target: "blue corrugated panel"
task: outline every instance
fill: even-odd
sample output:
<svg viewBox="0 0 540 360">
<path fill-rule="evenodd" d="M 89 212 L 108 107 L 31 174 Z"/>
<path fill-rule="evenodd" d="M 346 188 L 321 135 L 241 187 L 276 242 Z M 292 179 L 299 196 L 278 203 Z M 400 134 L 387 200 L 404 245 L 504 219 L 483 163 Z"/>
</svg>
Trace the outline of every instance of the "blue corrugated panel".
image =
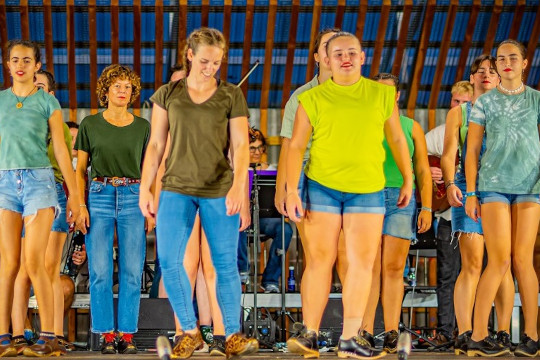
<svg viewBox="0 0 540 360">
<path fill-rule="evenodd" d="M 438 42 L 442 40 L 442 33 L 444 30 L 447 14 L 446 12 L 435 12 L 434 17 L 433 25 L 431 29 L 429 40 L 431 42 Z"/>
<path fill-rule="evenodd" d="M 194 30 L 201 27 L 201 16 L 200 12 L 197 12 L 189 11 L 187 15 L 187 34 L 189 34 Z"/>
<path fill-rule="evenodd" d="M 89 30 L 88 13 L 85 12 L 83 13 L 76 12 L 74 17 L 75 33 L 75 40 L 78 41 L 89 41 Z M 56 39 L 56 36 L 53 37 Z"/>
<path fill-rule="evenodd" d="M 98 73 L 100 74 L 103 69 L 104 68 L 112 63 L 112 53 L 110 48 L 98 48 L 97 51 L 97 57 Z M 143 55 L 141 51 L 141 58 L 142 56 Z"/>
<path fill-rule="evenodd" d="M 252 89 L 248 91 L 246 100 L 248 104 L 248 107 L 258 108 L 260 105 L 260 90 L 258 90 Z"/>
<path fill-rule="evenodd" d="M 134 34 L 133 23 L 133 12 L 119 12 L 119 41 L 133 41 Z"/>
<path fill-rule="evenodd" d="M 230 43 L 242 43 L 244 38 L 245 16 L 244 12 L 240 13 L 232 12 L 231 16 Z M 254 16 L 254 22 L 267 21 L 267 14 L 255 13 Z M 258 33 L 255 35 L 260 36 Z"/>
<path fill-rule="evenodd" d="M 368 6 L 381 6 L 382 4 L 382 0 L 368 0 Z"/>
<path fill-rule="evenodd" d="M 143 12 L 141 14 L 141 24 L 140 22 L 141 30 L 141 41 L 146 42 L 155 42 L 155 13 Z"/>
<path fill-rule="evenodd" d="M 299 12 L 298 17 L 298 23 L 296 41 L 299 42 L 304 42 L 309 43 L 310 39 L 310 35 L 312 18 L 312 12 Z"/>
<path fill-rule="evenodd" d="M 284 13 L 276 12 L 276 20 L 274 32 L 274 43 L 287 43 L 288 41 L 290 25 L 290 13 Z"/>
<path fill-rule="evenodd" d="M 493 6 L 494 4 L 494 0 L 482 0 L 481 3 L 484 6 Z"/>
<path fill-rule="evenodd" d="M 252 42 L 266 42 L 266 36 L 268 21 L 268 12 L 254 12 L 253 25 L 254 23 L 252 34 Z M 243 37 L 244 33 L 242 30 L 242 39 L 238 42 L 243 42 Z"/>
<path fill-rule="evenodd" d="M 356 25 L 358 14 L 357 12 L 346 12 L 343 17 L 342 30 L 350 32 L 354 34 L 356 31 Z"/>
<path fill-rule="evenodd" d="M 369 11 L 366 15 L 365 27 L 364 30 L 363 37 L 362 41 L 375 41 L 377 36 L 377 31 L 380 18 L 380 13 L 369 13 Z"/>
<path fill-rule="evenodd" d="M 6 14 L 6 18 L 8 26 L 7 28 L 8 32 L 8 38 L 11 39 L 20 39 L 22 36 L 21 32 L 20 19 L 20 14 L 17 12 L 7 12 Z"/>
<path fill-rule="evenodd" d="M 384 47 L 382 52 L 381 63 L 379 68 L 380 72 L 384 72 L 391 73 L 395 55 L 396 48 L 394 47 Z"/>
<path fill-rule="evenodd" d="M 470 13 L 468 12 L 457 12 L 456 15 L 455 21 L 454 28 L 452 32 L 451 41 L 454 42 L 462 41 L 464 38 L 466 31 L 470 15 Z"/>
<path fill-rule="evenodd" d="M 43 12 L 38 12 L 30 11 L 29 14 L 29 19 L 30 37 L 32 40 L 42 42 L 44 41 L 44 31 Z"/>
<path fill-rule="evenodd" d="M 237 64 L 230 64 L 229 62 L 227 81 L 236 84 L 241 80 L 241 65 Z"/>
<path fill-rule="evenodd" d="M 532 28 L 533 28 L 536 15 L 534 12 L 525 12 L 523 15 L 521 27 L 518 34 L 518 40 L 521 41 L 525 41 L 529 39 L 532 32 Z M 540 21 L 540 19 L 537 19 L 537 21 Z"/>
<path fill-rule="evenodd" d="M 334 27 L 336 14 L 336 13 L 332 11 L 330 12 L 322 12 L 321 15 L 320 19 L 319 30 L 326 29 L 324 28 Z"/>
<path fill-rule="evenodd" d="M 400 30 L 398 26 L 400 23 L 401 13 L 391 12 L 390 11 L 389 18 L 389 19 L 385 33 L 385 40 L 388 41 L 397 40 L 399 31 Z"/>
<path fill-rule="evenodd" d="M 491 18 L 491 13 L 481 12 L 480 12 L 478 16 L 473 36 L 472 40 L 476 42 L 483 42 L 487 33 L 489 27 L 489 23 Z"/>
<path fill-rule="evenodd" d="M 111 20 L 110 13 L 96 12 L 96 18 L 97 40 L 99 41 L 110 41 L 111 35 Z"/>
<path fill-rule="evenodd" d="M 508 38 L 510 30 L 512 23 L 514 13 L 512 12 L 502 12 L 499 18 L 495 39 L 495 43 L 501 42 L 502 41 Z"/>
<path fill-rule="evenodd" d="M 218 30 L 223 31 L 223 13 L 221 12 L 209 12 L 209 25 L 210 27 L 218 29 Z"/>
<path fill-rule="evenodd" d="M 58 100 L 60 103 L 62 107 L 68 107 L 69 101 L 69 97 L 68 90 L 64 90 L 58 89 L 55 92 L 55 96 Z"/>
<path fill-rule="evenodd" d="M 58 41 L 63 42 L 67 41 L 67 32 L 66 15 L 63 11 L 62 13 L 52 12 L 52 17 L 53 37 L 55 41 Z"/>
</svg>

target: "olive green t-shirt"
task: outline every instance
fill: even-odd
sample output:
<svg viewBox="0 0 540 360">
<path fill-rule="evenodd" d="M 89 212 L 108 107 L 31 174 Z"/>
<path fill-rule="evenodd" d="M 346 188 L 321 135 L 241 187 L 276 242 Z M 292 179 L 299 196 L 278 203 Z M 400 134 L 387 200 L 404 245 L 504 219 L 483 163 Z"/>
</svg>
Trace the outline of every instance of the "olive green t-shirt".
<svg viewBox="0 0 540 360">
<path fill-rule="evenodd" d="M 75 146 L 75 149 L 87 152 L 89 156 L 89 163 L 91 166 L 91 178 L 100 177 L 125 177 L 135 179 L 140 179 L 141 175 L 141 167 L 150 132 L 150 125 L 148 121 L 135 115 L 132 123 L 126 126 L 120 127 L 112 125 L 104 119 L 101 112 L 94 115 L 90 115 L 84 118 L 80 125 Z"/>
<path fill-rule="evenodd" d="M 49 144 L 47 150 L 49 159 L 53 168 L 56 183 L 63 183 L 64 179 L 62 174 L 58 163 L 55 157 L 54 152 L 53 142 L 51 140 L 50 133 L 49 136 Z M 63 123 L 63 128 L 64 140 L 68 150 L 69 155 L 71 161 L 72 157 L 71 147 L 72 137 L 69 128 L 66 123 Z"/>
<path fill-rule="evenodd" d="M 232 184 L 233 173 L 228 160 L 229 145 L 229 120 L 233 118 L 248 116 L 248 110 L 246 101 L 240 89 L 234 85 L 220 80 L 217 89 L 211 97 L 201 104 L 197 104 L 192 101 L 186 88 L 186 79 L 162 85 L 150 99 L 156 105 L 167 110 L 171 143 L 170 150 L 166 163 L 166 169 L 162 181 L 164 190 L 195 196 L 213 198 L 222 197 L 226 195 Z"/>
</svg>

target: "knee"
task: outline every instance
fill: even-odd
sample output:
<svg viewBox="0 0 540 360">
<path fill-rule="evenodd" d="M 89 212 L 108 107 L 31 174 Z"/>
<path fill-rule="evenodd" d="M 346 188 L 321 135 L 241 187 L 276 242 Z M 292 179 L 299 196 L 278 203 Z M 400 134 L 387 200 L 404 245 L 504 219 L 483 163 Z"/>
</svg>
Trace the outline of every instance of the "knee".
<svg viewBox="0 0 540 360">
<path fill-rule="evenodd" d="M 403 278 L 404 266 L 405 268 L 404 263 L 398 262 L 392 262 L 388 263 L 385 263 L 384 266 L 383 270 L 383 274 L 385 277 L 394 278 Z M 374 268 L 375 270 L 375 265 Z"/>
<path fill-rule="evenodd" d="M 517 254 L 515 254 L 512 258 L 512 264 L 514 273 L 519 276 L 521 274 L 525 272 L 529 269 L 533 269 L 533 263 L 531 257 L 532 256 L 521 256 Z"/>
<path fill-rule="evenodd" d="M 19 257 L 11 259 L 7 258 L 2 258 L 0 261 L 0 268 L 2 271 L 2 277 L 4 277 L 13 281 L 14 281 L 17 276 L 21 264 L 20 259 Z M 24 272 L 24 275 L 26 275 L 26 272 Z"/>
<path fill-rule="evenodd" d="M 311 251 L 306 264 L 307 267 L 313 270 L 317 269 L 318 270 L 327 270 L 332 268 L 335 262 L 336 256 L 323 251 Z"/>
<path fill-rule="evenodd" d="M 73 303 L 74 297 L 75 287 L 74 283 L 71 278 L 65 275 L 60 276 L 60 281 L 62 286 L 64 302 L 64 308 L 66 309 L 70 308 L 72 303 Z"/>
<path fill-rule="evenodd" d="M 483 265 L 483 258 L 481 257 L 471 257 L 466 259 L 466 261 L 463 261 L 462 268 L 462 272 L 467 275 L 469 276 L 476 277 L 480 277 Z"/>
<path fill-rule="evenodd" d="M 46 258 L 45 261 L 45 270 L 52 282 L 54 282 L 55 278 L 58 276 L 59 270 L 59 264 L 55 260 L 50 258 Z"/>
</svg>

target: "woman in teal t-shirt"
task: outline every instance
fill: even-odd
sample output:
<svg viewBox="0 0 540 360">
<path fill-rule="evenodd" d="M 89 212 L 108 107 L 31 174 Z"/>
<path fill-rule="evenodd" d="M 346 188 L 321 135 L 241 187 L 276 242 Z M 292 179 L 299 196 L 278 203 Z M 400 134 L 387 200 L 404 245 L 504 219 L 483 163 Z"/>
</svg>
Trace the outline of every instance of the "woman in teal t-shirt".
<svg viewBox="0 0 540 360">
<path fill-rule="evenodd" d="M 537 320 L 538 308 L 538 281 L 533 264 L 533 255 L 540 215 L 540 140 L 540 92 L 524 85 L 522 81 L 522 74 L 527 66 L 526 51 L 523 45 L 514 40 L 505 40 L 498 46 L 496 62 L 501 81 L 497 88 L 479 97 L 471 111 L 465 164 L 467 191 L 465 208 L 468 216 L 477 221 L 481 215 L 488 258 L 488 264 L 479 281 L 476 297 L 472 337 L 468 344 L 468 355 L 494 356 L 500 353 L 502 347 L 490 338 L 488 330 L 489 316 L 494 299 L 503 277 L 511 263 L 518 282 L 525 322 L 524 331 L 521 341 L 513 354 L 520 356 L 535 356 L 538 350 Z M 478 161 L 484 132 L 486 137 L 486 147 L 478 170 Z M 478 174 L 478 189 L 476 182 Z"/>
</svg>

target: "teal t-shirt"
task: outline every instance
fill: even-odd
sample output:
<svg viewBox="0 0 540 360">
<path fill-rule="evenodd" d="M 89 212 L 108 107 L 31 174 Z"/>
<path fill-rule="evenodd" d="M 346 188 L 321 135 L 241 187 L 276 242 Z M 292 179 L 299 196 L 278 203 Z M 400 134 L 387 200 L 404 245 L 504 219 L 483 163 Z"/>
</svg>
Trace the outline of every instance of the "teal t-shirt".
<svg viewBox="0 0 540 360">
<path fill-rule="evenodd" d="M 396 163 L 386 138 L 383 141 L 383 146 L 386 153 L 386 158 L 383 166 L 386 180 L 385 187 L 400 188 L 403 184 L 403 178 Z M 411 168 L 413 168 L 412 158 L 414 153 L 414 143 L 412 135 L 414 120 L 402 115 L 400 115 L 401 126 L 406 140 L 411 158 Z M 413 173 L 413 180 L 414 178 L 414 171 Z"/>
<path fill-rule="evenodd" d="M 61 108 L 56 98 L 40 89 L 35 93 L 25 98 L 18 97 L 23 101 L 23 108 L 17 109 L 16 105 L 18 100 L 10 88 L 0 92 L 0 170 L 43 168 L 50 168 L 51 164 L 47 154 L 47 149 L 49 133 L 49 126 L 48 121 L 53 112 Z"/>
<path fill-rule="evenodd" d="M 479 97 L 475 103 L 470 116 L 470 121 L 485 127 L 486 150 L 481 159 L 478 188 L 479 191 L 489 191 L 512 194 L 540 194 L 540 146 L 538 125 L 540 124 L 540 92 L 525 86 L 525 91 L 518 95 L 506 95 L 495 89 Z"/>
<path fill-rule="evenodd" d="M 89 154 L 89 163 L 91 166 L 91 178 L 100 177 L 125 177 L 135 179 L 140 179 L 141 175 L 141 168 L 147 143 L 150 135 L 150 125 L 148 121 L 135 115 L 132 123 L 126 126 L 120 127 L 112 125 L 103 118 L 103 113 L 88 116 L 84 118 L 80 125 L 75 146 L 75 149 L 84 151 Z"/>
</svg>

